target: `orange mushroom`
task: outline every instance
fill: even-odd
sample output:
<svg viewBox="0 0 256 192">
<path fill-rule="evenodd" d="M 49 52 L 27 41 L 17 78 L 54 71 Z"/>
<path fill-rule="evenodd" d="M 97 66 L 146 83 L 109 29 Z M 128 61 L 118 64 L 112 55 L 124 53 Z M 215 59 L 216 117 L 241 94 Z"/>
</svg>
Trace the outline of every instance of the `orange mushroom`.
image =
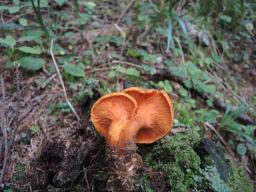
<svg viewBox="0 0 256 192">
<path fill-rule="evenodd" d="M 138 106 L 134 121 L 140 122 L 140 125 L 137 127 L 133 127 L 131 132 L 135 138 L 136 143 L 147 143 L 149 144 L 154 142 L 161 138 L 170 132 L 173 124 L 174 116 L 173 108 L 171 100 L 165 91 L 161 90 L 157 90 L 151 89 L 147 90 L 140 88 L 134 87 L 130 87 L 132 88 L 125 89 L 124 92 L 133 97 L 136 101 Z"/>
<path fill-rule="evenodd" d="M 115 146 L 118 144 L 120 134 L 126 122 L 134 116 L 136 111 L 137 105 L 136 101 L 130 96 L 127 94 L 119 92 L 115 93 L 108 94 L 100 98 L 93 106 L 91 110 L 91 119 L 97 131 L 103 136 L 107 139 L 108 144 Z"/>
<path fill-rule="evenodd" d="M 136 142 L 137 143 L 152 143 L 164 136 L 170 131 L 173 123 L 174 116 L 172 103 L 168 95 L 163 91 L 151 89 L 147 90 L 140 88 L 132 87 L 120 92 L 109 94 L 102 97 L 92 106 L 91 117 L 92 121 L 95 127 L 100 134 L 107 138 L 107 143 L 112 146 L 116 146 L 120 148 L 125 147 L 130 143 Z"/>
</svg>

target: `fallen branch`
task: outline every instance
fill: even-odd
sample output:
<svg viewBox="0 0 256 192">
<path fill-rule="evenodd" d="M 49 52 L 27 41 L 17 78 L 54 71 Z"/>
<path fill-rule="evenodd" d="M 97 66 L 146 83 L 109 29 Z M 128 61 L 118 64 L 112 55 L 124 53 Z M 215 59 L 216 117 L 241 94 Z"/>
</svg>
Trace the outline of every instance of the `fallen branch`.
<svg viewBox="0 0 256 192">
<path fill-rule="evenodd" d="M 1 111 L 1 128 L 3 136 L 4 144 L 4 158 L 2 167 L 2 171 L 0 177 L 0 187 L 3 187 L 3 181 L 7 166 L 8 154 L 8 145 L 7 130 L 6 126 L 5 109 L 5 85 L 4 80 L 2 75 L 1 78 L 1 85 L 2 89 L 1 90 L 2 94 Z"/>
<path fill-rule="evenodd" d="M 54 56 L 53 49 L 53 40 L 51 40 L 50 52 L 53 62 L 54 65 L 58 76 L 60 80 L 63 91 L 64 97 L 68 105 L 72 111 L 75 115 L 78 120 L 79 121 L 80 121 L 80 117 L 79 116 L 70 102 L 68 98 L 65 86 L 61 76 L 60 71 L 58 67 L 57 63 Z"/>
<path fill-rule="evenodd" d="M 194 88 L 186 88 L 200 97 L 205 101 L 213 99 L 213 105 L 218 109 L 221 111 L 225 112 L 227 110 L 228 106 L 225 102 L 215 96 L 204 93 L 199 91 Z M 185 83 L 186 79 L 179 77 L 173 74 L 167 69 L 160 69 L 162 70 L 158 70 L 158 71 L 154 76 L 153 74 L 153 79 L 161 80 L 165 79 L 169 79 L 177 82 L 184 86 L 186 89 Z M 252 119 L 252 118 L 245 114 L 241 114 L 243 115 L 238 116 L 236 120 L 240 123 L 246 125 L 256 125 L 256 120 Z M 232 106 L 230 107 L 231 111 L 232 112 L 233 112 L 237 111 L 237 107 Z"/>
</svg>

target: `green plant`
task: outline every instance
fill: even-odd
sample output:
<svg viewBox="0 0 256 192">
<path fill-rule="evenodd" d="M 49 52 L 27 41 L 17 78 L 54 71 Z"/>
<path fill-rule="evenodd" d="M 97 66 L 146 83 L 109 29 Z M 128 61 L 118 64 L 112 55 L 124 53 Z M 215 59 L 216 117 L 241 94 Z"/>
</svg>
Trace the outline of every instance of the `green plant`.
<svg viewBox="0 0 256 192">
<path fill-rule="evenodd" d="M 192 88 L 192 87 L 201 92 L 204 92 L 212 94 L 216 94 L 217 88 L 213 81 L 206 72 L 199 68 L 198 66 L 191 62 L 186 62 L 184 63 L 179 65 L 179 67 L 175 66 L 176 65 L 170 66 L 170 72 L 176 76 L 180 77 L 184 79 L 184 83 L 187 88 Z"/>
<path fill-rule="evenodd" d="M 32 47 L 24 46 L 17 46 L 17 40 L 13 37 L 10 35 L 8 35 L 4 38 L 0 38 L 0 46 L 3 46 L 6 50 L 8 56 L 10 60 L 10 62 L 6 64 L 6 67 L 12 68 L 16 65 L 18 64 L 19 65 L 23 68 L 27 70 L 34 71 L 36 71 L 42 68 L 45 63 L 46 62 L 42 59 L 35 56 L 29 56 L 32 55 L 36 55 L 41 54 L 42 50 L 41 50 L 40 46 L 30 46 Z M 25 55 L 30 55 L 28 56 Z"/>
<path fill-rule="evenodd" d="M 196 11 L 199 15 L 216 17 L 220 23 L 224 24 L 226 26 L 230 26 L 230 23 L 233 28 L 241 27 L 241 22 L 245 15 L 245 1 L 235 0 L 197 0 L 196 5 Z"/>
<path fill-rule="evenodd" d="M 254 156 L 256 155 L 255 152 L 254 148 L 256 147 L 256 142 L 254 138 L 253 131 L 255 128 L 255 126 L 247 126 L 240 124 L 236 121 L 237 117 L 246 112 L 246 109 L 242 106 L 241 106 L 235 111 L 231 111 L 231 109 L 229 107 L 226 111 L 220 123 L 220 127 L 227 131 L 232 133 L 236 135 L 238 138 L 237 153 L 241 155 L 245 155 L 247 151 L 247 150 L 251 151 Z"/>
</svg>

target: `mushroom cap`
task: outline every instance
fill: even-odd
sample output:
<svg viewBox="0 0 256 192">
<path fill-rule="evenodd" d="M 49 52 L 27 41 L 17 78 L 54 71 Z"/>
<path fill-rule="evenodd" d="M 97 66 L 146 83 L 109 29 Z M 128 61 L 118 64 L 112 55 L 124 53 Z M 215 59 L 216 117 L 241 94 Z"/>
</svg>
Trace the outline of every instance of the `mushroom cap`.
<svg viewBox="0 0 256 192">
<path fill-rule="evenodd" d="M 171 131 L 172 126 L 174 119 L 174 115 L 172 102 L 168 95 L 165 91 L 161 90 L 157 90 L 151 89 L 148 90 L 140 88 L 134 87 L 130 87 L 132 88 L 125 89 L 123 92 L 128 94 L 136 100 L 138 106 L 136 116 L 135 118 L 139 121 L 144 121 L 143 125 L 140 129 L 135 137 L 135 143 L 153 143 L 167 134 Z"/>
<path fill-rule="evenodd" d="M 93 106 L 91 110 L 91 119 L 96 129 L 102 136 L 107 137 L 108 133 L 108 130 L 112 122 L 116 120 L 127 120 L 133 117 L 134 116 L 136 111 L 137 105 L 136 101 L 130 96 L 128 94 L 120 92 L 116 92 L 118 93 L 111 93 L 101 97 Z"/>
</svg>

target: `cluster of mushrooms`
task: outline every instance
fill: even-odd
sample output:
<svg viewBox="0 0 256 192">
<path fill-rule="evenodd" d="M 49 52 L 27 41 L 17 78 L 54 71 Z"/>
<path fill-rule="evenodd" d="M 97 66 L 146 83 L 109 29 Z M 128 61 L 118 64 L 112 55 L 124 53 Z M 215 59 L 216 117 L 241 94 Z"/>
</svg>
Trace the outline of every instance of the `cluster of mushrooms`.
<svg viewBox="0 0 256 192">
<path fill-rule="evenodd" d="M 118 152 L 115 159 L 119 159 L 119 164 L 115 166 L 115 162 L 111 160 L 111 166 L 118 170 L 123 170 L 121 174 L 116 173 L 112 178 L 116 177 L 117 179 L 120 176 L 119 180 L 120 186 L 116 187 L 123 190 L 121 184 L 128 183 L 124 188 L 128 189 L 128 185 L 132 189 L 132 182 L 131 178 L 133 174 L 127 172 L 134 170 L 132 167 L 137 167 L 124 161 L 125 151 L 131 146 L 135 146 L 135 143 L 146 144 L 151 144 L 164 136 L 170 132 L 173 124 L 174 116 L 172 102 L 167 93 L 162 90 L 148 89 L 144 89 L 136 87 L 132 87 L 122 91 L 108 94 L 98 99 L 91 109 L 91 119 L 97 131 L 106 138 L 107 146 Z M 109 189 L 109 191 L 115 191 L 118 189 Z M 126 179 L 123 174 L 128 174 Z M 133 161 L 128 158 L 131 162 Z"/>
</svg>

